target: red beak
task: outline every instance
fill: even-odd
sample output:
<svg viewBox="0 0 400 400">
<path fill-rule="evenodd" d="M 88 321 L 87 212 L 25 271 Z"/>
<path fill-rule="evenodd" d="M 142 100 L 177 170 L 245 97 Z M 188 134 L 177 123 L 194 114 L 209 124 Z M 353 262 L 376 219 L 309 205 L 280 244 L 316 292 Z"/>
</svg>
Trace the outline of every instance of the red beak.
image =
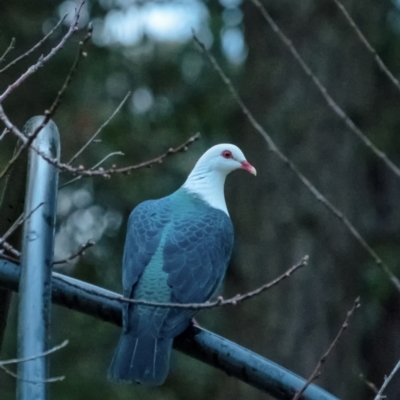
<svg viewBox="0 0 400 400">
<path fill-rule="evenodd" d="M 257 172 L 255 168 L 247 161 L 242 161 L 241 164 L 241 168 L 247 171 L 255 176 L 257 175 Z"/>
</svg>

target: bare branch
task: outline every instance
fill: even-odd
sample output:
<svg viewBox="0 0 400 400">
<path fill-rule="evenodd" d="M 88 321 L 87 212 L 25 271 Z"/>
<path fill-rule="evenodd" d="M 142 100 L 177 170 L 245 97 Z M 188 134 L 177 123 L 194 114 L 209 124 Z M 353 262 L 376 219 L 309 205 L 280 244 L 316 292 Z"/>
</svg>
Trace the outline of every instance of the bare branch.
<svg viewBox="0 0 400 400">
<path fill-rule="evenodd" d="M 51 159 L 44 154 L 41 153 L 35 149 L 45 160 L 59 168 L 62 171 L 69 172 L 77 175 L 88 176 L 101 176 L 105 178 L 109 178 L 113 174 L 123 173 L 124 174 L 129 174 L 131 171 L 147 167 L 150 167 L 154 164 L 158 164 L 162 163 L 165 158 L 171 155 L 188 150 L 188 146 L 196 141 L 200 137 L 200 133 L 196 133 L 196 134 L 192 136 L 183 143 L 175 148 L 170 148 L 164 153 L 152 159 L 145 161 L 141 163 L 124 167 L 119 168 L 113 167 L 109 169 L 105 169 L 101 168 L 93 170 L 87 170 L 82 166 L 75 168 L 67 164 L 57 162 L 57 160 Z M 1 111 L 0 116 L 1 118 Z M 30 147 L 34 148 L 33 146 Z M 0 176 L 1 179 L 1 173 Z"/>
<path fill-rule="evenodd" d="M 19 258 L 20 260 L 21 253 L 17 250 L 10 244 L 6 241 L 12 234 L 15 230 L 27 220 L 28 220 L 33 213 L 45 203 L 41 203 L 30 211 L 26 216 L 22 213 L 0 239 L 0 248 L 2 248 L 13 256 L 11 257 L 7 256 L 7 255 L 0 252 L 0 258 L 5 258 L 15 262 L 16 260 L 19 264 Z"/>
<path fill-rule="evenodd" d="M 154 164 L 159 164 L 163 162 L 165 158 L 171 155 L 188 150 L 188 146 L 196 141 L 200 137 L 200 133 L 197 133 L 192 136 L 183 143 L 175 148 L 170 148 L 164 153 L 159 156 L 135 165 L 118 168 L 114 167 L 109 169 L 85 170 L 83 166 L 75 168 L 67 164 L 61 163 L 56 159 L 52 159 L 32 145 L 30 146 L 35 152 L 43 157 L 46 161 L 60 169 L 60 171 L 69 172 L 77 175 L 88 176 L 100 176 L 108 178 L 113 174 L 121 173 L 125 174 L 129 174 L 131 171 L 147 167 L 150 167 Z M 12 132 L 24 143 L 26 143 L 28 139 L 9 119 L 5 113 L 3 108 L 0 103 L 0 118 L 8 129 Z M 4 177 L 11 165 L 10 166 L 10 160 L 6 166 L 0 174 L 0 180 Z"/>
<path fill-rule="evenodd" d="M 360 378 L 371 391 L 376 395 L 378 392 L 379 391 L 375 384 L 373 382 L 366 380 L 363 374 L 360 374 Z"/>
<path fill-rule="evenodd" d="M 242 295 L 237 295 L 231 298 L 224 300 L 220 295 L 216 301 L 201 303 L 178 303 L 156 302 L 138 299 L 131 299 L 120 296 L 116 297 L 111 297 L 105 294 L 105 298 L 117 300 L 123 303 L 129 303 L 148 306 L 152 307 L 171 308 L 198 309 L 208 309 L 221 306 L 234 305 L 254 297 L 275 286 L 290 276 L 296 271 L 302 267 L 306 266 L 308 262 L 308 256 L 305 256 L 300 262 L 293 266 L 284 273 L 270 282 Z M 66 260 L 69 260 L 76 256 L 75 254 Z M 55 262 L 54 264 L 64 262 L 64 260 Z M 2 256 L 0 253 L 0 259 Z"/>
<path fill-rule="evenodd" d="M 381 387 L 376 396 L 374 399 L 375 400 L 381 400 L 387 397 L 383 395 L 383 393 L 389 383 L 400 368 L 400 361 L 398 361 L 398 362 L 388 377 L 385 377 L 384 382 Z"/>
<path fill-rule="evenodd" d="M 4 61 L 7 54 L 13 49 L 14 49 L 15 43 L 16 42 L 15 38 L 16 37 L 12 38 L 10 43 L 8 47 L 0 58 L 0 64 Z M 3 70 L 0 70 L 0 74 L 2 71 Z"/>
<path fill-rule="evenodd" d="M 400 281 L 393 273 L 388 266 L 370 246 L 344 214 L 329 201 L 305 176 L 299 169 L 276 145 L 270 136 L 262 126 L 258 122 L 244 103 L 230 80 L 223 71 L 218 63 L 211 53 L 206 48 L 202 42 L 193 34 L 194 40 L 199 46 L 203 53 L 205 53 L 213 67 L 219 75 L 242 111 L 248 119 L 250 123 L 268 144 L 269 150 L 276 154 L 294 173 L 314 196 L 321 203 L 337 218 L 343 223 L 352 235 L 373 259 L 378 266 L 385 272 L 395 287 L 400 293 Z"/>
<path fill-rule="evenodd" d="M 0 96 L 0 104 L 5 100 L 12 91 L 23 83 L 27 78 L 33 74 L 48 61 L 61 49 L 72 34 L 78 29 L 77 27 L 80 16 L 80 12 L 83 5 L 85 1 L 82 1 L 79 6 L 76 10 L 75 16 L 66 34 L 62 38 L 58 44 L 45 56 L 40 56 L 37 62 L 33 65 L 29 67 L 27 71 L 20 76 L 14 83 L 10 84 L 4 92 Z"/>
<path fill-rule="evenodd" d="M 23 358 L 19 358 L 1 361 L 0 362 L 0 366 L 19 363 L 29 361 L 49 355 L 65 347 L 70 343 L 67 339 L 60 344 L 40 354 L 34 356 Z"/>
<path fill-rule="evenodd" d="M 400 168 L 395 165 L 387 156 L 384 152 L 377 148 L 373 143 L 350 118 L 338 104 L 332 98 L 326 88 L 311 70 L 294 46 L 291 41 L 282 31 L 259 0 L 251 0 L 260 11 L 263 16 L 272 29 L 292 54 L 303 70 L 310 78 L 323 96 L 328 105 L 338 117 L 342 119 L 347 126 L 376 156 L 382 160 L 385 164 L 396 176 L 400 178 Z"/>
<path fill-rule="evenodd" d="M 11 132 L 20 139 L 22 143 L 26 143 L 28 139 L 27 138 L 9 119 L 5 113 L 3 108 L 1 104 L 0 105 L 0 120 L 2 120 L 7 130 Z M 8 161 L 8 162 L 0 174 L 0 181 L 5 176 L 11 167 L 13 163 L 13 158 Z"/>
<path fill-rule="evenodd" d="M 95 133 L 86 143 L 70 160 L 67 164 L 72 164 L 72 162 L 76 160 L 87 148 L 97 137 L 101 132 L 110 122 L 123 106 L 131 94 L 131 92 L 129 91 L 109 118 L 103 123 Z"/>
<path fill-rule="evenodd" d="M 335 3 L 359 38 L 360 40 L 371 54 L 373 55 L 375 60 L 377 64 L 381 70 L 386 75 L 396 88 L 400 91 L 400 83 L 398 79 L 393 75 L 375 50 L 361 31 L 344 6 L 339 0 L 331 0 Z"/>
<path fill-rule="evenodd" d="M 291 276 L 295 272 L 308 264 L 308 256 L 304 256 L 302 260 L 290 268 L 285 272 L 273 280 L 257 288 L 242 295 L 239 294 L 235 296 L 224 300 L 220 295 L 216 301 L 201 303 L 178 303 L 156 302 L 138 299 L 131 299 L 120 296 L 111 297 L 106 294 L 100 294 L 98 295 L 108 299 L 116 300 L 123 303 L 130 303 L 140 305 L 144 305 L 152 307 L 173 308 L 196 309 L 208 309 L 221 306 L 236 305 L 240 302 L 242 302 L 254 297 L 271 288 L 277 285 L 282 281 Z M 72 256 L 65 260 L 57 261 L 53 264 L 58 264 L 71 259 L 78 255 L 83 251 L 79 251 L 76 255 Z M 19 261 L 11 260 L 18 265 Z M 0 253 L 0 259 L 4 256 Z M 74 286 L 72 282 L 70 286 Z M 89 242 L 84 245 L 87 246 Z"/>
<path fill-rule="evenodd" d="M 60 103 L 62 97 L 69 85 L 73 76 L 75 73 L 82 57 L 86 54 L 84 51 L 84 47 L 87 42 L 92 36 L 92 26 L 93 25 L 89 24 L 85 38 L 79 44 L 79 49 L 75 60 L 72 66 L 62 87 L 57 94 L 57 95 L 49 110 L 44 110 L 45 117 L 42 122 L 20 147 L 19 147 L 17 151 L 9 161 L 5 169 L 0 177 L 0 180 L 3 175 L 19 157 L 25 149 L 29 147 L 33 142 L 39 133 L 47 124 L 51 118 L 54 114 Z M 76 29 L 77 24 L 79 19 L 79 13 L 80 9 L 83 5 L 83 1 L 80 7 L 77 11 L 74 21 L 71 25 L 72 29 Z M 1 104 L 1 98 L 0 101 Z"/>
<path fill-rule="evenodd" d="M 106 156 L 92 167 L 88 170 L 93 170 L 101 165 L 108 159 L 113 156 L 117 155 L 121 155 L 121 156 L 125 155 L 124 153 L 120 152 L 112 152 Z M 70 180 L 59 186 L 59 189 L 63 188 L 72 183 L 82 178 L 82 175 L 80 175 Z"/>
<path fill-rule="evenodd" d="M 28 220 L 33 213 L 45 203 L 42 202 L 29 212 L 27 216 L 25 217 L 23 213 L 17 218 L 17 219 L 0 239 L 0 245 L 7 240 L 10 235 L 21 225 L 27 220 Z"/>
<path fill-rule="evenodd" d="M 9 369 L 4 366 L 0 365 L 0 369 L 2 370 L 9 375 L 18 380 L 31 383 L 51 383 L 63 381 L 65 378 L 65 376 L 61 376 L 52 378 L 50 378 L 43 380 L 33 380 L 35 381 L 27 380 L 22 378 L 17 374 L 13 372 Z"/>
<path fill-rule="evenodd" d="M 349 320 L 353 315 L 356 309 L 360 307 L 360 301 L 359 296 L 355 301 L 351 309 L 347 313 L 345 320 L 340 328 L 338 333 L 332 342 L 327 350 L 320 359 L 316 367 L 310 376 L 306 383 L 301 390 L 297 392 L 293 398 L 293 400 L 300 400 L 302 395 L 310 384 L 316 379 L 320 376 L 322 366 L 331 352 L 338 342 L 344 331 L 348 328 Z"/>
<path fill-rule="evenodd" d="M 0 251 L 0 259 L 3 259 L 19 264 L 20 262 L 21 253 L 4 240 L 4 237 L 0 239 L 0 247 L 1 247 L 12 255 L 12 256 L 7 255 Z M 81 246 L 77 253 L 74 254 L 65 259 L 54 261 L 52 265 L 67 263 L 73 259 L 82 255 L 84 255 L 85 250 L 95 245 L 95 243 L 93 240 L 89 240 L 89 241 L 82 245 Z"/>
<path fill-rule="evenodd" d="M 0 141 L 4 139 L 4 138 L 9 132 L 9 131 L 6 127 L 1 134 L 0 137 Z"/>
<path fill-rule="evenodd" d="M 36 44 L 33 47 L 23 54 L 15 59 L 6 66 L 0 70 L 0 74 L 4 72 L 9 68 L 28 56 L 43 44 L 54 32 L 61 24 L 64 21 L 68 14 L 65 14 L 59 21 L 50 31 L 50 32 L 46 35 Z M 1 61 L 3 59 L 0 59 L 0 63 Z"/>
<path fill-rule="evenodd" d="M 38 355 L 30 357 L 24 358 L 12 359 L 10 360 L 0 361 L 0 368 L 2 370 L 16 379 L 26 381 L 24 382 L 41 383 L 52 383 L 61 381 L 66 378 L 63 376 L 56 377 L 47 379 L 42 381 L 42 380 L 29 381 L 22 378 L 17 374 L 16 374 L 4 366 L 6 365 L 13 364 L 29 361 L 42 357 L 44 357 L 61 349 L 67 346 L 70 341 L 66 340 L 59 345 L 58 345 Z"/>
<path fill-rule="evenodd" d="M 21 255 L 21 253 L 13 247 L 7 242 L 3 241 L 0 242 L 0 247 L 1 247 L 6 251 L 12 255 L 11 259 L 15 258 L 15 259 L 19 260 Z M 0 253 L 0 257 L 4 255 Z M 8 256 L 4 257 L 7 258 L 7 257 Z"/>
<path fill-rule="evenodd" d="M 229 305 L 235 305 L 240 302 L 250 299 L 275 286 L 287 278 L 300 268 L 306 266 L 308 262 L 308 256 L 305 256 L 300 262 L 293 266 L 284 273 L 270 282 L 261 286 L 258 288 L 242 295 L 237 295 L 231 298 L 224 300 L 220 295 L 216 301 L 201 303 L 184 303 L 186 304 L 178 303 L 154 302 L 138 299 L 119 298 L 119 301 L 142 305 L 150 306 L 154 307 L 173 308 L 198 309 L 207 309 Z"/>
<path fill-rule="evenodd" d="M 83 57 L 86 57 L 87 54 L 84 50 L 85 46 L 92 36 L 93 28 L 92 24 L 90 23 L 87 28 L 87 32 L 83 40 L 79 42 L 79 46 L 77 54 L 74 62 L 67 76 L 63 85 L 57 94 L 57 95 L 49 110 L 44 111 L 46 117 L 40 126 L 36 130 L 32 136 L 31 142 L 33 141 L 37 134 L 47 123 L 54 114 L 60 103 L 63 95 L 68 87 Z"/>
<path fill-rule="evenodd" d="M 85 250 L 95 245 L 95 242 L 92 240 L 90 240 L 85 243 L 86 244 L 81 245 L 81 246 L 77 253 L 74 254 L 65 259 L 59 260 L 53 262 L 53 265 L 68 263 L 69 262 L 75 258 L 79 257 L 82 255 L 84 255 Z"/>
</svg>

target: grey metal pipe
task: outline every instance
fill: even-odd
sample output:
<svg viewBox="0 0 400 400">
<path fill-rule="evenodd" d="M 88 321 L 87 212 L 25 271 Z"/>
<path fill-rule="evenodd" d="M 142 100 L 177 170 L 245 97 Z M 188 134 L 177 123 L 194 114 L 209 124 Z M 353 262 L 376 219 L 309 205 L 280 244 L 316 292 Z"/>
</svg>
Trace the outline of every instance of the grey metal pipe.
<svg viewBox="0 0 400 400">
<path fill-rule="evenodd" d="M 269 394 L 279 400 L 292 400 L 296 390 L 300 390 L 305 385 L 305 380 L 284 368 L 269 360 L 237 344 L 204 329 L 196 327 L 190 327 L 174 340 L 174 348 L 186 354 L 221 370 L 232 376 L 245 382 L 252 386 Z M 122 304 L 120 300 L 121 296 L 110 291 L 58 273 L 53 273 L 52 291 L 53 301 L 58 304 L 119 326 L 122 324 Z M 0 259 L 0 286 L 14 291 L 18 291 L 18 282 L 21 269 L 16 265 Z M 312 383 L 307 389 L 301 399 L 306 400 L 339 400 L 334 396 Z"/>
<path fill-rule="evenodd" d="M 54 234 L 56 203 L 58 183 L 58 169 L 44 159 L 34 151 L 29 149 L 28 174 L 24 215 L 29 217 L 24 223 L 23 232 L 21 262 L 21 275 L 19 288 L 18 345 L 18 358 L 24 358 L 36 356 L 47 350 L 47 344 L 50 306 L 51 302 L 51 273 L 53 261 Z M 18 363 L 17 400 L 46 400 L 47 357 L 38 357 L 28 361 Z M 58 128 L 50 121 L 41 130 L 33 142 L 34 147 L 53 159 L 59 159 L 60 149 Z M 30 119 L 25 126 L 26 135 L 32 135 L 42 123 L 44 116 L 38 116 Z"/>
</svg>

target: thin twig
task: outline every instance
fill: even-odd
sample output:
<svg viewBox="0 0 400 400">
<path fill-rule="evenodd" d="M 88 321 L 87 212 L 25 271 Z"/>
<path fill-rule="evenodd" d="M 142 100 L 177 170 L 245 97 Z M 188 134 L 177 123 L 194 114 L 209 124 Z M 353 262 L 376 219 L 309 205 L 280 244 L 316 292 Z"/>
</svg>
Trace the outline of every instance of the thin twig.
<svg viewBox="0 0 400 400">
<path fill-rule="evenodd" d="M 42 357 L 46 356 L 59 350 L 67 346 L 70 341 L 66 340 L 59 345 L 52 348 L 38 355 L 30 357 L 24 358 L 12 359 L 10 360 L 0 361 L 0 368 L 5 372 L 16 379 L 21 380 L 25 382 L 38 383 L 52 383 L 61 381 L 65 379 L 65 376 L 61 376 L 47 379 L 43 380 L 35 380 L 33 381 L 24 379 L 17 374 L 5 367 L 5 365 L 19 363 L 33 360 Z"/>
<path fill-rule="evenodd" d="M 361 41 L 367 49 L 374 57 L 377 64 L 381 70 L 386 75 L 396 88 L 400 91 L 400 83 L 398 79 L 393 75 L 375 50 L 361 31 L 342 3 L 338 0 L 332 0 L 337 6 L 344 16 Z"/>
<path fill-rule="evenodd" d="M 45 203 L 42 202 L 30 211 L 25 217 L 23 212 L 4 234 L 0 239 L 0 247 L 12 255 L 11 257 L 3 253 L 0 253 L 0 258 L 5 258 L 12 261 L 19 261 L 21 253 L 12 246 L 6 241 L 12 234 L 15 230 L 27 220 L 28 220 L 33 213 L 40 207 Z"/>
<path fill-rule="evenodd" d="M 3 259 L 19 264 L 20 262 L 21 253 L 13 247 L 7 242 L 0 237 L 0 247 L 1 247 L 12 255 L 12 256 L 7 255 L 0 251 L 0 259 Z M 84 254 L 84 251 L 96 244 L 93 240 L 89 240 L 89 241 L 82 245 L 78 252 L 72 255 L 65 259 L 54 261 L 53 265 L 66 263 L 77 257 L 78 257 Z"/>
<path fill-rule="evenodd" d="M 88 170 L 93 170 L 101 165 L 108 159 L 113 156 L 117 155 L 121 155 L 121 156 L 125 155 L 124 153 L 120 152 L 112 152 L 106 156 L 92 167 Z M 76 181 L 81 179 L 82 177 L 82 175 L 80 175 L 68 181 L 61 185 L 60 185 L 58 189 L 61 189 Z"/>
<path fill-rule="evenodd" d="M 99 128 L 95 133 L 77 153 L 71 158 L 67 164 L 72 164 L 72 162 L 76 160 L 87 148 L 97 137 L 101 132 L 110 122 L 123 106 L 129 97 L 131 93 L 130 91 L 129 91 L 111 115 Z"/>
<path fill-rule="evenodd" d="M 107 294 L 98 294 L 98 295 L 108 299 L 115 300 L 125 303 L 130 303 L 138 305 L 143 305 L 152 307 L 171 308 L 198 309 L 208 309 L 221 306 L 236 305 L 241 302 L 245 301 L 256 296 L 280 283 L 282 281 L 291 276 L 295 272 L 308 264 L 308 256 L 305 256 L 301 261 L 290 268 L 284 273 L 273 280 L 257 288 L 242 295 L 239 294 L 235 296 L 224 300 L 220 295 L 216 301 L 201 303 L 180 303 L 154 302 L 145 300 L 124 298 L 123 296 L 111 296 Z M 76 287 L 73 283 L 69 282 L 69 286 Z M 2 256 L 0 253 L 0 260 Z"/>
<path fill-rule="evenodd" d="M 345 320 L 342 325 L 339 331 L 327 350 L 320 359 L 316 367 L 310 376 L 306 383 L 301 390 L 297 392 L 293 398 L 293 400 L 299 400 L 307 388 L 314 380 L 318 378 L 321 373 L 322 366 L 331 352 L 338 342 L 344 331 L 348 328 L 349 320 L 353 315 L 356 309 L 360 307 L 360 301 L 359 296 L 355 301 L 351 309 L 347 313 Z"/>
<path fill-rule="evenodd" d="M 23 212 L 4 234 L 0 239 L 0 245 L 7 240 L 10 235 L 21 225 L 27 220 L 28 220 L 33 213 L 45 203 L 42 202 L 30 211 L 25 217 Z"/>
<path fill-rule="evenodd" d="M 67 164 L 57 163 L 56 160 L 47 159 L 48 162 L 52 163 L 57 166 L 60 170 L 83 176 L 101 176 L 107 178 L 109 178 L 112 174 L 116 174 L 120 173 L 125 174 L 129 174 L 131 171 L 147 167 L 148 168 L 155 164 L 161 164 L 164 160 L 167 157 L 177 153 L 187 151 L 189 146 L 200 138 L 200 133 L 196 133 L 196 134 L 188 138 L 185 142 L 178 146 L 174 148 L 170 148 L 162 154 L 152 159 L 143 162 L 138 164 L 132 165 L 125 167 L 118 168 L 114 167 L 107 169 L 102 168 L 91 170 L 92 169 L 87 170 L 82 166 L 75 168 Z"/>
<path fill-rule="evenodd" d="M 8 163 L 0 178 L 4 175 L 20 156 L 25 149 L 29 148 L 40 132 L 47 124 L 50 120 L 54 114 L 58 107 L 61 101 L 63 95 L 70 83 L 72 78 L 76 71 L 80 61 L 85 55 L 84 48 L 85 45 L 92 35 L 92 26 L 93 25 L 89 24 L 85 38 L 79 43 L 79 47 L 77 55 L 75 60 L 69 72 L 63 85 L 59 91 L 58 91 L 57 95 L 50 108 L 44 112 L 45 117 L 39 126 L 35 130 L 32 134 L 28 136 L 26 141 L 21 145 Z M 79 12 L 78 10 L 75 18 L 76 22 L 70 26 L 76 27 L 79 19 Z"/>
<path fill-rule="evenodd" d="M 377 148 L 373 143 L 350 118 L 338 104 L 332 98 L 326 88 L 311 70 L 292 43 L 292 42 L 282 31 L 259 0 L 251 0 L 260 11 L 263 16 L 272 29 L 278 36 L 280 39 L 289 50 L 300 66 L 313 82 L 318 89 L 329 106 L 339 118 L 341 118 L 347 126 L 377 157 L 381 159 L 390 170 L 398 177 L 400 177 L 400 168 L 395 165 L 387 156 L 384 152 Z"/>
<path fill-rule="evenodd" d="M 0 137 L 0 141 L 4 139 L 4 138 L 9 132 L 9 131 L 6 127 L 1 134 Z"/>
<path fill-rule="evenodd" d="M 3 241 L 0 242 L 0 247 L 2 248 L 9 253 L 14 257 L 19 260 L 21 256 L 21 252 L 17 250 L 11 245 L 7 242 Z M 0 256 L 2 255 L 0 252 Z"/>
<path fill-rule="evenodd" d="M 376 386 L 373 382 L 369 381 L 362 376 L 361 377 L 361 378 L 367 387 L 376 395 L 378 392 L 378 388 Z"/>
<path fill-rule="evenodd" d="M 0 58 L 0 64 L 4 61 L 7 54 L 13 49 L 14 49 L 15 43 L 16 42 L 15 38 L 16 37 L 12 38 L 10 43 L 8 47 Z M 0 74 L 2 71 L 3 70 L 0 70 Z"/>
<path fill-rule="evenodd" d="M 16 257 L 15 256 L 13 257 L 9 255 L 5 254 L 4 255 L 4 250 L 0 250 L 0 259 L 1 259 L 17 264 L 19 264 L 20 260 L 20 256 Z"/>
<path fill-rule="evenodd" d="M 19 363 L 29 361 L 43 357 L 44 357 L 57 351 L 65 347 L 70 343 L 67 339 L 60 344 L 56 346 L 37 355 L 24 358 L 18 358 L 0 361 L 0 365 L 2 366 L 6 365 Z"/>
<path fill-rule="evenodd" d="M 234 305 L 254 297 L 275 286 L 290 276 L 299 269 L 307 265 L 308 261 L 308 256 L 305 256 L 300 262 L 290 268 L 284 273 L 270 282 L 242 295 L 237 295 L 231 298 L 224 300 L 220 295 L 216 301 L 201 303 L 177 303 L 155 302 L 138 299 L 119 298 L 119 301 L 131 303 L 139 305 L 143 305 L 155 307 L 170 308 L 200 309 L 208 309 L 221 306 Z"/>
<path fill-rule="evenodd" d="M 385 377 L 384 382 L 381 387 L 376 396 L 374 399 L 375 400 L 380 400 L 385 398 L 386 396 L 383 395 L 383 393 L 389 383 L 400 368 L 400 361 L 398 361 L 398 362 L 388 377 Z"/>
<path fill-rule="evenodd" d="M 92 36 L 93 28 L 92 24 L 89 23 L 86 34 L 82 41 L 79 42 L 79 46 L 76 57 L 72 66 L 67 76 L 63 85 L 59 91 L 49 110 L 46 110 L 45 113 L 46 118 L 42 123 L 43 126 L 38 127 L 33 135 L 33 140 L 35 136 L 35 133 L 40 131 L 47 123 L 54 114 L 58 107 L 61 101 L 62 97 L 69 85 L 83 57 L 86 57 L 85 46 Z"/>
<path fill-rule="evenodd" d="M 92 240 L 90 240 L 85 243 L 86 244 L 81 245 L 80 249 L 74 254 L 70 256 L 65 259 L 59 260 L 53 262 L 53 265 L 68 263 L 69 262 L 75 258 L 79 257 L 82 255 L 84 255 L 85 250 L 95 245 L 95 242 Z"/>
<path fill-rule="evenodd" d="M 196 141 L 200 137 L 200 133 L 197 133 L 192 136 L 183 143 L 175 148 L 170 148 L 164 153 L 159 156 L 135 165 L 131 165 L 126 167 L 117 168 L 115 167 L 108 169 L 87 170 L 82 166 L 75 168 L 65 163 L 61 163 L 56 159 L 52 159 L 32 145 L 30 147 L 45 160 L 56 167 L 61 171 L 68 172 L 78 175 L 87 176 L 101 176 L 105 178 L 109 178 L 113 174 L 121 173 L 125 174 L 129 174 L 131 171 L 147 167 L 150 167 L 154 164 L 159 164 L 163 162 L 165 158 L 171 155 L 188 150 L 188 146 Z M 0 103 L 0 118 L 8 129 L 20 139 L 24 144 L 28 140 L 26 136 L 11 122 L 5 113 L 3 108 Z M 0 174 L 0 180 L 4 177 L 7 172 L 9 167 L 9 163 Z"/>
<path fill-rule="evenodd" d="M 14 83 L 10 84 L 4 92 L 0 96 L 0 105 L 12 91 L 23 83 L 27 78 L 33 74 L 48 61 L 64 46 L 66 42 L 73 33 L 78 29 L 77 27 L 80 16 L 80 12 L 82 7 L 83 7 L 84 1 L 82 1 L 76 10 L 75 16 L 66 34 L 62 38 L 58 44 L 45 56 L 40 56 L 37 62 L 33 65 L 28 68 L 26 72 L 21 75 Z"/>
<path fill-rule="evenodd" d="M 195 42 L 199 45 L 201 50 L 206 54 L 213 67 L 219 75 L 242 111 L 248 119 L 250 123 L 263 138 L 267 142 L 269 149 L 279 157 L 294 173 L 314 196 L 320 202 L 337 218 L 343 223 L 352 235 L 374 260 L 377 265 L 385 272 L 398 291 L 400 292 L 400 281 L 393 273 L 388 266 L 370 246 L 344 214 L 329 201 L 305 176 L 299 169 L 276 145 L 270 136 L 262 126 L 258 122 L 244 103 L 230 80 L 223 71 L 217 61 L 200 40 L 194 35 Z"/>
<path fill-rule="evenodd" d="M 20 56 L 15 59 L 3 68 L 0 70 L 0 74 L 4 72 L 9 68 L 28 56 L 43 44 L 54 32 L 61 24 L 64 21 L 68 14 L 65 14 L 59 21 L 50 31 L 47 35 L 45 35 L 42 39 L 26 52 Z M 1 58 L 0 61 L 1 63 Z"/>
<path fill-rule="evenodd" d="M 31 383 L 51 383 L 63 381 L 65 378 L 65 376 L 60 376 L 43 380 L 29 380 L 21 378 L 20 376 L 4 366 L 0 365 L 0 369 L 2 370 L 9 375 L 16 379 L 20 381 Z"/>
</svg>

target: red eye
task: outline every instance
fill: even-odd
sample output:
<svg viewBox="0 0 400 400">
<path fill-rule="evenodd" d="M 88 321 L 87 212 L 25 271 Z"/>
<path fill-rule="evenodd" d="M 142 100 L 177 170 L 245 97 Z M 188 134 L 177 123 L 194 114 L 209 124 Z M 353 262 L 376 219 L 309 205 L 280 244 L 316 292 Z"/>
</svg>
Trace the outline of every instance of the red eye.
<svg viewBox="0 0 400 400">
<path fill-rule="evenodd" d="M 233 158 L 231 151 L 227 150 L 226 150 L 222 152 L 222 156 L 227 159 Z"/>
</svg>

